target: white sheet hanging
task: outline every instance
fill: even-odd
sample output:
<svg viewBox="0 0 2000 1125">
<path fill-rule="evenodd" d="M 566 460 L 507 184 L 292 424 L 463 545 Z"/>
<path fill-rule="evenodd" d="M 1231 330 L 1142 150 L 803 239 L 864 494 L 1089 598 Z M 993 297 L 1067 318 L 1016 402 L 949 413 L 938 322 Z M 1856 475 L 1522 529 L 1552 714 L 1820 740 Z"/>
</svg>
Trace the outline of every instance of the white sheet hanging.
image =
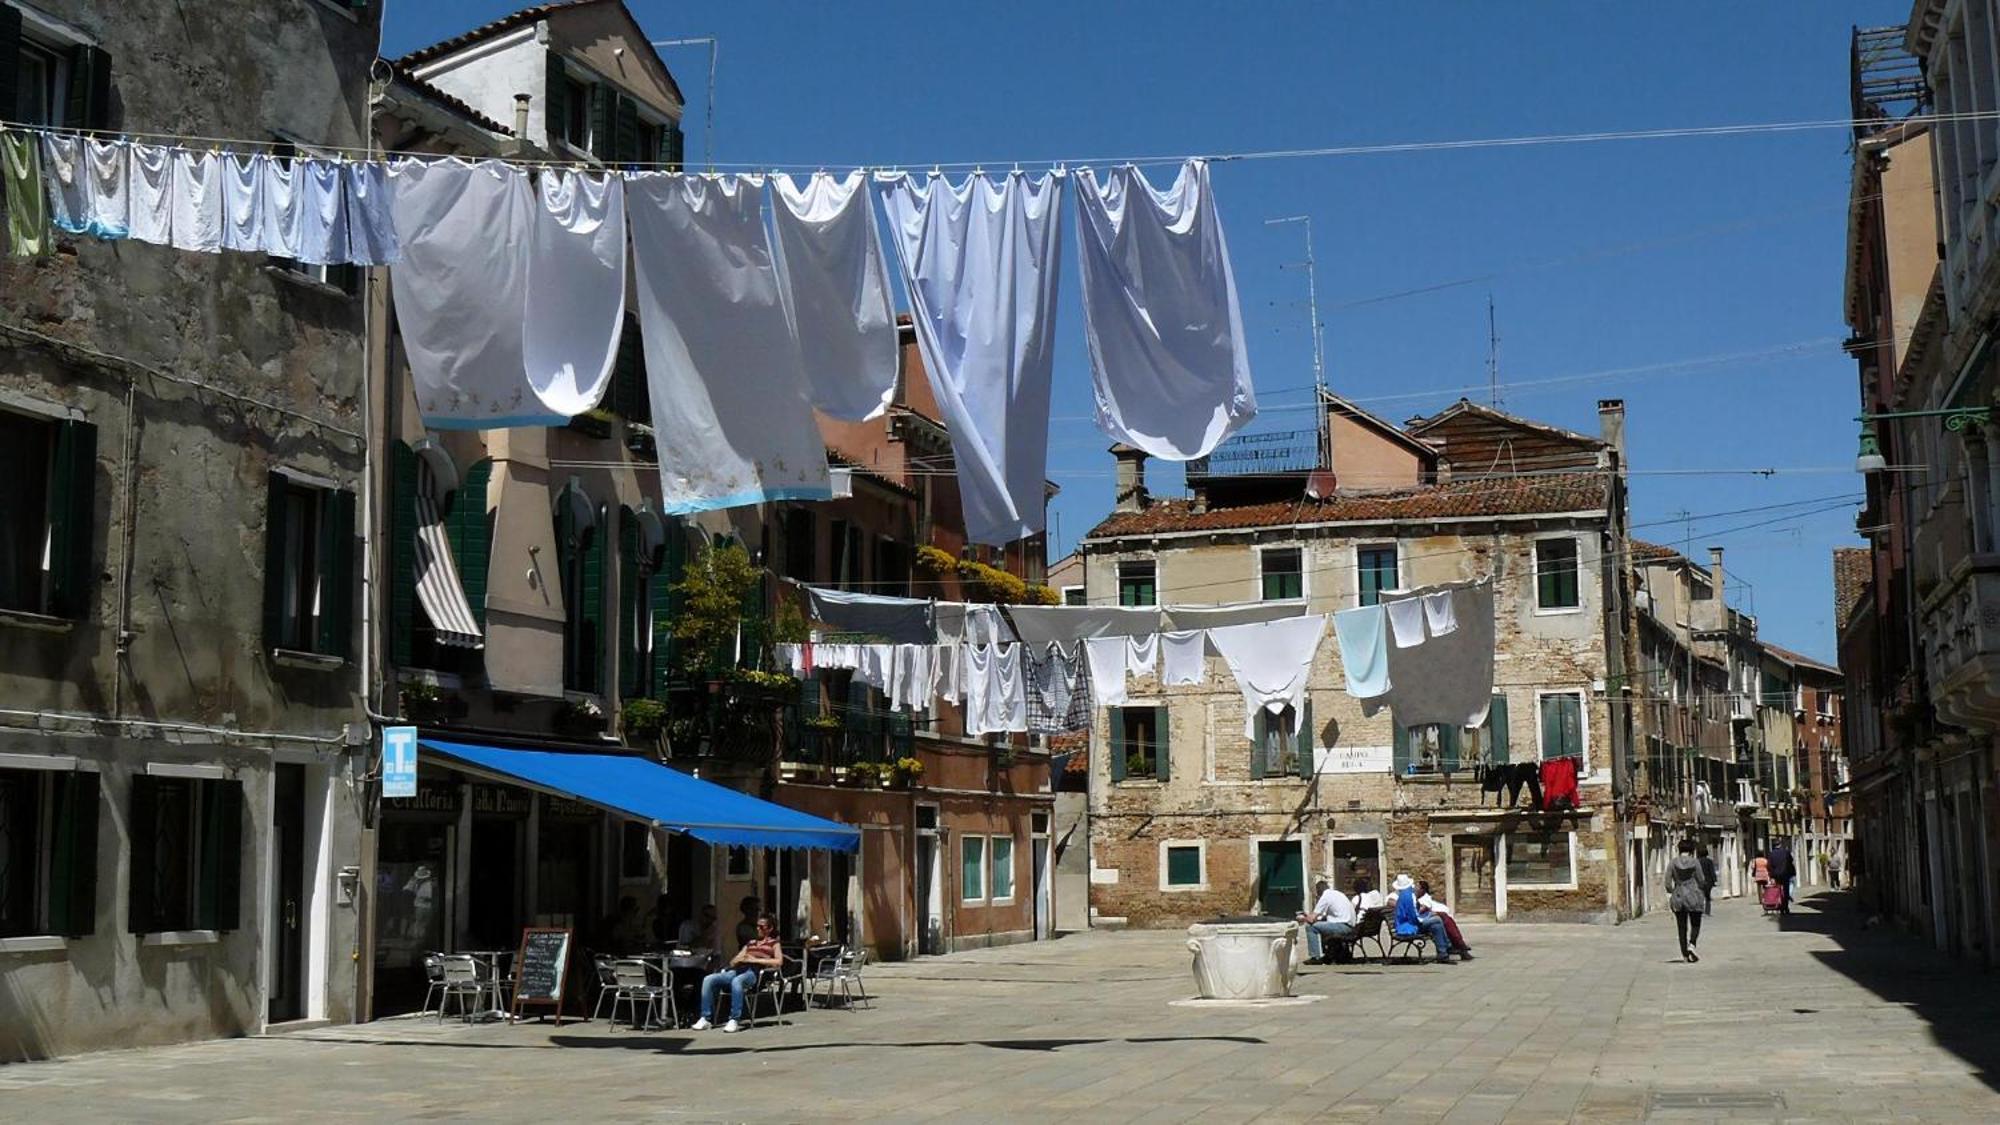
<svg viewBox="0 0 2000 1125">
<path fill-rule="evenodd" d="M 500 162 L 406 161 L 391 166 L 391 207 L 402 248 L 402 261 L 391 273 L 394 302 L 422 418 L 433 429 L 472 429 L 561 424 L 565 419 L 540 403 L 525 379 L 522 345 L 527 286 L 527 248 L 533 203 L 525 174 Z"/>
<path fill-rule="evenodd" d="M 270 159 L 261 154 L 232 154 L 224 158 L 222 169 L 223 219 L 222 246 L 228 250 L 258 252 L 265 250 L 263 195 L 265 176 L 264 164 Z"/>
<path fill-rule="evenodd" d="M 1447 589 L 1421 595 L 1429 634 L 1433 637 L 1440 637 L 1455 632 L 1457 628 L 1452 592 Z"/>
<path fill-rule="evenodd" d="M 128 149 L 129 238 L 159 245 L 169 245 L 172 241 L 172 199 L 173 163 L 171 150 L 157 146 L 131 144 Z"/>
<path fill-rule="evenodd" d="M 1088 637 L 1082 643 L 1090 673 L 1094 701 L 1099 707 L 1122 705 L 1127 701 L 1127 672 L 1130 653 L 1129 637 Z"/>
<path fill-rule="evenodd" d="M 300 252 L 302 223 L 296 170 L 300 162 L 272 155 L 259 164 L 263 182 L 260 192 L 260 205 L 263 212 L 261 249 L 274 256 L 297 259 Z"/>
<path fill-rule="evenodd" d="M 93 233 L 103 239 L 127 238 L 129 230 L 129 147 L 124 141 L 87 139 L 85 143 L 85 157 L 90 185 Z"/>
<path fill-rule="evenodd" d="M 218 253 L 222 248 L 223 220 L 223 173 L 221 156 L 214 152 L 197 152 L 181 149 L 174 152 L 171 180 L 171 245 L 184 251 Z"/>
<path fill-rule="evenodd" d="M 894 395 L 898 366 L 898 343 L 885 258 L 861 174 L 857 170 L 839 181 L 825 172 L 816 173 L 802 189 L 786 174 L 772 177 L 773 252 L 787 311 L 800 345 L 806 380 L 814 405 L 831 417 L 857 421 L 883 415 Z"/>
<path fill-rule="evenodd" d="M 348 256 L 348 228 L 345 206 L 345 162 L 323 159 L 295 160 L 293 173 L 299 217 L 299 235 L 298 260 L 311 264 L 342 264 Z"/>
<path fill-rule="evenodd" d="M 1027 731 L 1027 704 L 1023 646 L 1016 644 L 966 646 L 962 651 L 965 704 L 965 725 L 968 736 L 979 737 L 987 733 L 1022 732 Z"/>
<path fill-rule="evenodd" d="M 1323 614 L 1256 624 L 1223 627 L 1209 631 L 1210 641 L 1229 666 L 1246 703 L 1244 737 L 1254 739 L 1256 714 L 1262 708 L 1276 713 L 1289 706 L 1302 715 L 1308 681 L 1327 621 Z"/>
<path fill-rule="evenodd" d="M 82 138 L 71 134 L 43 133 L 41 137 L 41 165 L 48 203 L 49 220 L 55 228 L 74 234 L 92 233 L 91 182 Z"/>
<path fill-rule="evenodd" d="M 1091 357 L 1097 424 L 1107 436 L 1161 458 L 1181 461 L 1204 456 L 1255 416 L 1257 409 L 1233 273 L 1211 193 L 1206 161 L 1185 162 L 1174 185 L 1164 193 L 1154 191 L 1134 166 L 1114 168 L 1102 185 L 1090 168 L 1079 173 L 1078 234 L 1086 335 Z"/>
<path fill-rule="evenodd" d="M 1414 647 L 1423 643 L 1425 636 L 1423 603 L 1421 599 L 1412 597 L 1386 601 L 1383 605 L 1389 621 L 1395 645 L 1400 648 Z"/>
<path fill-rule="evenodd" d="M 959 188 L 934 175 L 920 187 L 904 174 L 878 180 L 910 301 L 921 353 L 950 432 L 968 540 L 1000 546 L 1043 531 L 1055 295 L 1060 259 L 1062 175 L 1052 173 L 1035 180 L 1016 170 L 998 184 L 984 175 L 971 176 Z"/>
<path fill-rule="evenodd" d="M 1160 653 L 1160 635 L 1156 632 L 1128 638 L 1128 675 L 1153 675 L 1157 672 Z"/>
<path fill-rule="evenodd" d="M 639 310 L 662 482 L 663 510 L 675 515 L 783 499 L 822 500 L 832 497 L 825 450 L 813 418 L 795 341 L 785 318 L 761 209 L 761 182 L 755 177 L 642 173 L 626 177 L 627 208 L 638 277 Z"/>
<path fill-rule="evenodd" d="M 396 233 L 390 204 L 386 164 L 378 161 L 348 163 L 344 180 L 344 198 L 347 220 L 347 261 L 352 264 L 368 266 L 390 265 L 400 260 L 400 246 Z"/>
<path fill-rule="evenodd" d="M 1206 633 L 1199 630 L 1190 630 L 1164 633 L 1160 635 L 1163 686 L 1189 686 L 1203 684 L 1206 674 Z"/>
<path fill-rule="evenodd" d="M 623 179 L 615 175 L 593 175 L 565 170 L 542 171 L 539 200 L 533 211 L 527 270 L 527 307 L 531 315 L 524 317 L 522 348 L 528 382 L 543 405 L 558 415 L 576 416 L 597 406 L 611 379 L 624 326 L 627 264 Z"/>
</svg>

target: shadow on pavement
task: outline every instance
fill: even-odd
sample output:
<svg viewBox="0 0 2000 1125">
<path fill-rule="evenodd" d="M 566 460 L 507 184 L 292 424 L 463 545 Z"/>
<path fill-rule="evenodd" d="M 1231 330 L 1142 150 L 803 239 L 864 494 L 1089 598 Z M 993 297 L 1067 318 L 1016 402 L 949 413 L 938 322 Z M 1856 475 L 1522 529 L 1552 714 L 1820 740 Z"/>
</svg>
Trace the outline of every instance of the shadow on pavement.
<svg viewBox="0 0 2000 1125">
<path fill-rule="evenodd" d="M 980 1046 L 998 1050 L 1054 1052 L 1063 1048 L 1111 1043 L 1148 1044 L 1215 1042 L 1263 1045 L 1268 1040 L 1251 1036 L 1208 1035 L 1201 1036 L 1096 1037 L 1092 1038 L 977 1040 L 944 1040 L 901 1042 L 830 1042 L 783 1044 L 762 1046 L 753 1043 L 735 1046 L 743 1041 L 731 1036 L 731 1046 L 700 1046 L 699 1053 L 705 1055 L 756 1054 L 831 1049 L 954 1047 Z M 653 1050 L 665 1053 L 686 1052 L 697 1045 L 691 1037 L 634 1036 L 579 1037 L 553 1036 L 549 1041 L 552 1046 L 574 1048 L 610 1048 L 626 1050 Z"/>
<path fill-rule="evenodd" d="M 1936 1043 L 1975 1068 L 1980 1081 L 2000 1092 L 2000 1034 L 1993 1029 L 1993 1013 L 2000 1004 L 2000 980 L 1968 964 L 1949 959 L 1911 935 L 1891 927 L 1864 928 L 1853 891 L 1829 891 L 1816 894 L 1777 920 L 1781 931 L 1819 933 L 1839 943 L 1840 951 L 1813 953 L 1826 966 L 1851 979 L 1886 1002 L 1902 1006 L 1925 1020 Z"/>
</svg>

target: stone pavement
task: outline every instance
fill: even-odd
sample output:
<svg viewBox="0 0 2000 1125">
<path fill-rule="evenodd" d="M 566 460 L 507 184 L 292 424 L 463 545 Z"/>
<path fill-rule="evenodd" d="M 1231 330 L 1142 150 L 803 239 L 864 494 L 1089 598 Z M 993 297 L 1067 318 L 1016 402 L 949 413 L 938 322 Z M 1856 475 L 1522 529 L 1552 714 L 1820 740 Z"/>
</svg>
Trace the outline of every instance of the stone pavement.
<svg viewBox="0 0 2000 1125">
<path fill-rule="evenodd" d="M 1638 1121 L 1663 1120 L 2000 1121 L 2000 1032 L 1992 1031 L 2000 983 L 1945 963 L 1907 935 L 1861 928 L 1845 896 L 1818 895 L 1781 926 L 1745 899 L 1718 903 L 1698 965 L 1679 962 L 1669 914 L 1618 927 L 1467 925 L 1480 957 L 1467 964 L 1307 968 L 1299 990 L 1328 996 L 1319 1003 L 1274 1009 L 1170 1007 L 1192 989 L 1178 934 L 1090 932 L 1053 941 L 870 968 L 873 1011 L 810 1010 L 738 1035 L 615 1031 L 598 1024 L 470 1027 L 419 1019 L 0 1067 L 0 1121 L 554 1120 L 1133 1120 Z"/>
</svg>

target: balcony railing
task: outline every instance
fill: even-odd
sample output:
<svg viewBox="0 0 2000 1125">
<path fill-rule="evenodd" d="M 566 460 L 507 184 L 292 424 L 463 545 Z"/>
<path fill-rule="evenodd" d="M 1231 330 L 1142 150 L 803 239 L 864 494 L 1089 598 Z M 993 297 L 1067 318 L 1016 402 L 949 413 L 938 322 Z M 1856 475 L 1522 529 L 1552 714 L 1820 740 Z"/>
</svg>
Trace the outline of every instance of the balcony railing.
<svg viewBox="0 0 2000 1125">
<path fill-rule="evenodd" d="M 795 704 L 785 708 L 783 760 L 832 767 L 858 763 L 892 761 L 912 754 L 916 721 L 909 712 L 881 711 L 847 708 L 824 712 L 808 704 Z"/>
<path fill-rule="evenodd" d="M 1976 731 L 2000 730 L 2000 555 L 1971 555 L 1958 563 L 1939 586 L 1923 599 L 1921 611 L 1923 656 L 1933 704 L 1943 720 Z"/>
</svg>

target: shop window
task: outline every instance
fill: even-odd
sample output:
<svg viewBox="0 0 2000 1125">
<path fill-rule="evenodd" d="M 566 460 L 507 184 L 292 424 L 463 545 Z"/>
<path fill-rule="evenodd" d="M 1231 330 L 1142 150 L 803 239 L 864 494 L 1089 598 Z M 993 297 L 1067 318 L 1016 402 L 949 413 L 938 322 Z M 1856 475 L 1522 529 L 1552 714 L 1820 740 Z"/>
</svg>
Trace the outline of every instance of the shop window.
<svg viewBox="0 0 2000 1125">
<path fill-rule="evenodd" d="M 234 930 L 240 926 L 243 804 L 241 783 L 233 780 L 140 775 L 132 780 L 130 819 L 132 870 L 128 892 L 128 928 L 135 933 L 193 930 Z"/>
<path fill-rule="evenodd" d="M 967 835 L 961 838 L 961 899 L 966 902 L 982 902 L 986 899 L 985 868 L 985 837 Z"/>
<path fill-rule="evenodd" d="M 1297 548 L 1278 548 L 1259 552 L 1261 587 L 1260 592 L 1262 600 L 1294 600 L 1304 597 L 1302 551 Z"/>
<path fill-rule="evenodd" d="M 1356 554 L 1358 606 L 1370 606 L 1380 604 L 1382 593 L 1400 588 L 1398 549 L 1395 543 L 1357 547 Z"/>
<path fill-rule="evenodd" d="M 1136 779 L 1168 780 L 1167 734 L 1168 730 L 1167 709 L 1162 706 L 1150 707 L 1120 707 L 1110 709 L 1112 780 L 1117 781 Z"/>
<path fill-rule="evenodd" d="M 88 597 L 95 588 L 91 556 L 91 540 L 94 511 L 96 428 L 80 420 L 45 418 L 0 410 L 0 478 L 8 483 L 0 492 L 0 609 L 73 618 L 87 617 Z"/>
<path fill-rule="evenodd" d="M 1163 846 L 1164 856 L 1164 888 L 1194 888 L 1205 885 L 1205 859 L 1203 846 L 1198 843 L 1176 844 L 1169 843 Z"/>
<path fill-rule="evenodd" d="M 1540 760 L 1547 760 L 1564 757 L 1574 757 L 1587 762 L 1587 751 L 1583 712 L 1583 697 L 1581 692 L 1554 692 L 1542 694 L 1539 699 L 1540 715 Z"/>
<path fill-rule="evenodd" d="M 1010 902 L 1014 896 L 1014 841 L 1011 837 L 997 836 L 989 839 L 991 863 L 991 899 L 997 902 Z"/>
<path fill-rule="evenodd" d="M 1119 605 L 1124 606 L 1148 606 L 1157 604 L 1156 564 L 1151 561 L 1129 561 L 1118 563 Z"/>
<path fill-rule="evenodd" d="M 1564 888 L 1575 886 L 1574 845 L 1573 835 L 1565 831 L 1548 832 L 1518 832 L 1507 835 L 1506 878 L 1511 889 L 1539 887 Z"/>
<path fill-rule="evenodd" d="M 0 938 L 40 935 L 87 936 L 95 930 L 95 911 L 98 774 L 86 771 L 23 769 L 0 769 Z"/>
<path fill-rule="evenodd" d="M 1535 544 L 1537 610 L 1575 609 L 1580 605 L 1578 578 L 1578 548 L 1576 538 L 1539 539 Z"/>
<path fill-rule="evenodd" d="M 350 650 L 353 584 L 354 493 L 313 483 L 277 470 L 268 475 L 265 586 L 265 643 L 271 649 L 347 658 Z"/>
</svg>

